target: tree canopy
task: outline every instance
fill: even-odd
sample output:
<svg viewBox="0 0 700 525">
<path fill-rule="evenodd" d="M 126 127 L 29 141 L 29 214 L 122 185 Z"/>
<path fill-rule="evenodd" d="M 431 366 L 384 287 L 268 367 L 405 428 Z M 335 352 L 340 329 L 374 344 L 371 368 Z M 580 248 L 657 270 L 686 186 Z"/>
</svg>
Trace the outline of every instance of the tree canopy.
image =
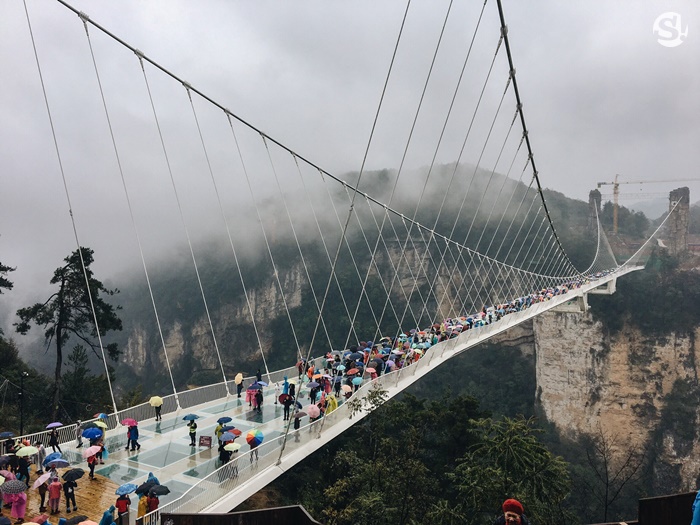
<svg viewBox="0 0 700 525">
<path fill-rule="evenodd" d="M 113 330 L 122 330 L 122 324 L 116 312 L 119 308 L 106 301 L 103 297 L 115 295 L 119 290 L 109 290 L 98 280 L 94 278 L 90 265 L 94 262 L 93 251 L 89 248 L 81 247 L 63 260 L 66 264 L 56 269 L 50 283 L 59 287 L 44 303 L 37 303 L 29 307 L 21 308 L 16 312 L 21 321 L 14 324 L 18 333 L 26 334 L 34 323 L 43 328 L 47 350 L 53 344 L 56 350 L 56 364 L 54 378 L 53 415 L 56 416 L 60 400 L 63 353 L 70 338 L 74 337 L 91 349 L 98 359 L 102 359 L 101 348 L 105 348 L 112 361 L 118 359 L 119 351 L 116 342 L 103 347 L 100 337 Z"/>
</svg>

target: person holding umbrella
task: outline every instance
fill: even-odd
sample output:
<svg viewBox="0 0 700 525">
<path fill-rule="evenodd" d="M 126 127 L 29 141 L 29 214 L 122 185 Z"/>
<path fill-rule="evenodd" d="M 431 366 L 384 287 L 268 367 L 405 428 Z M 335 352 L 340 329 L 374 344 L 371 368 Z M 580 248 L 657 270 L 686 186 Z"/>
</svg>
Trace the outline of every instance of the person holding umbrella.
<svg viewBox="0 0 700 525">
<path fill-rule="evenodd" d="M 34 482 L 33 488 L 37 489 L 40 497 L 40 501 L 39 512 L 45 512 L 46 510 L 45 503 L 48 490 L 47 480 L 50 474 L 45 474 L 47 475 L 41 476 Z M 45 476 L 47 477 L 41 480 Z"/>
<path fill-rule="evenodd" d="M 149 513 L 154 511 L 158 509 L 159 503 L 159 499 L 157 495 L 153 491 L 149 491 L 147 499 L 148 511 Z"/>
<path fill-rule="evenodd" d="M 77 484 L 73 478 L 74 477 L 65 478 L 69 473 L 63 476 L 66 480 L 63 484 L 63 489 L 66 502 L 66 512 L 69 513 L 71 512 L 71 501 L 73 506 L 73 511 L 78 511 L 75 495 L 75 489 L 77 488 Z"/>
<path fill-rule="evenodd" d="M 237 397 L 241 399 L 241 394 L 243 387 L 243 375 L 240 371 L 235 377 L 234 380 L 237 390 Z"/>
<path fill-rule="evenodd" d="M 189 429 L 190 445 L 192 447 L 196 446 L 196 436 L 197 426 L 196 422 L 193 418 L 188 424 Z"/>
<path fill-rule="evenodd" d="M 289 394 L 283 394 L 279 397 L 283 399 L 282 400 L 284 416 L 284 421 L 289 420 L 290 414 L 290 407 L 294 404 L 294 400 Z"/>
<path fill-rule="evenodd" d="M 118 514 L 117 525 L 124 525 L 124 516 L 127 515 L 126 522 L 128 525 L 128 516 L 129 508 L 131 504 L 131 500 L 128 494 L 122 494 L 117 498 L 116 503 L 116 507 Z"/>
<path fill-rule="evenodd" d="M 128 434 L 127 449 L 130 441 L 131 443 L 131 451 L 140 450 L 141 447 L 138 441 L 139 434 L 137 425 L 132 425 L 128 427 Z"/>
<path fill-rule="evenodd" d="M 62 453 L 58 441 L 58 434 L 56 428 L 52 428 L 49 437 L 49 446 L 51 446 L 54 452 L 58 451 L 57 450 Z"/>
<path fill-rule="evenodd" d="M 152 396 L 149 400 L 149 404 L 154 407 L 156 416 L 154 421 L 162 421 L 161 412 L 163 403 L 163 399 L 159 396 Z"/>
</svg>

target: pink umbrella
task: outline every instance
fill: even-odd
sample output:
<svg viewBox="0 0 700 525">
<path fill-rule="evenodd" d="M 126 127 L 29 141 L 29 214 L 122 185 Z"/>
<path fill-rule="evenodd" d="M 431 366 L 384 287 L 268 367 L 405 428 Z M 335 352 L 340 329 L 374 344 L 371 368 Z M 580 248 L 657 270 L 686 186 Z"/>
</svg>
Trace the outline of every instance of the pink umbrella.
<svg viewBox="0 0 700 525">
<path fill-rule="evenodd" d="M 320 414 L 320 410 L 318 406 L 314 405 L 309 405 L 303 409 L 308 414 L 310 418 L 315 418 L 319 416 Z"/>
<path fill-rule="evenodd" d="M 37 488 L 44 483 L 50 478 L 52 474 L 49 472 L 42 475 L 33 483 L 32 488 L 36 489 Z"/>
<path fill-rule="evenodd" d="M 87 459 L 88 458 L 95 455 L 96 454 L 101 450 L 101 446 L 91 446 L 86 449 L 82 451 L 82 456 Z"/>
<path fill-rule="evenodd" d="M 122 426 L 123 425 L 128 426 L 134 426 L 138 425 L 138 423 L 135 419 L 131 418 L 127 418 L 121 421 Z"/>
</svg>

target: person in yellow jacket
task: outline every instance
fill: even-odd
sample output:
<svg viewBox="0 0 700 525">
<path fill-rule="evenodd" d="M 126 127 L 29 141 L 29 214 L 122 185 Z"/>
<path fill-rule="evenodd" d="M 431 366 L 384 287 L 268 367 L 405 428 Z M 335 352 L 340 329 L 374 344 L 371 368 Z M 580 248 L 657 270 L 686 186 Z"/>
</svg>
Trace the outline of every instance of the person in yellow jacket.
<svg viewBox="0 0 700 525">
<path fill-rule="evenodd" d="M 141 518 L 142 517 L 146 514 L 148 513 L 148 499 L 145 494 L 141 494 L 138 505 L 137 514 L 137 518 Z"/>
</svg>

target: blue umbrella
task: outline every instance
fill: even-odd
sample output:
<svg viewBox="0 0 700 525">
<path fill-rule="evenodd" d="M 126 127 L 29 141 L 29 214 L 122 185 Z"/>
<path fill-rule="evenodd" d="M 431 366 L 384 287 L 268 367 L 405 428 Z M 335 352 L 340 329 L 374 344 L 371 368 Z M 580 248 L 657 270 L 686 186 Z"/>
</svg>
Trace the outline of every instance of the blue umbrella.
<svg viewBox="0 0 700 525">
<path fill-rule="evenodd" d="M 200 417 L 194 414 L 187 414 L 181 419 L 191 421 L 199 418 Z"/>
<path fill-rule="evenodd" d="M 229 425 L 224 425 L 221 430 L 225 431 L 223 432 L 229 431 L 235 429 L 235 426 Z"/>
<path fill-rule="evenodd" d="M 51 461 L 47 464 L 48 466 L 58 468 L 64 468 L 70 466 L 69 462 L 62 458 L 58 458 Z"/>
<path fill-rule="evenodd" d="M 60 422 L 52 422 L 46 426 L 46 429 L 50 429 L 57 428 L 62 426 L 64 425 Z"/>
<path fill-rule="evenodd" d="M 14 433 L 7 431 L 0 433 L 0 439 L 5 439 L 9 438 L 14 437 Z"/>
<path fill-rule="evenodd" d="M 62 459 L 62 454 L 58 452 L 55 452 L 48 455 L 47 456 L 43 462 L 43 465 L 46 466 L 51 462 L 58 459 Z"/>
<path fill-rule="evenodd" d="M 262 390 L 263 386 L 261 383 L 257 382 L 255 382 L 248 387 L 248 389 L 258 390 Z"/>
<path fill-rule="evenodd" d="M 231 419 L 233 418 L 225 416 L 227 417 L 222 417 L 217 420 L 217 423 L 222 424 L 228 423 L 229 422 L 233 420 Z"/>
<path fill-rule="evenodd" d="M 268 383 L 267 383 L 263 381 L 257 381 L 257 384 L 260 385 L 264 386 L 268 386 Z"/>
<path fill-rule="evenodd" d="M 231 441 L 235 439 L 236 437 L 235 435 L 229 432 L 226 432 L 221 435 L 220 440 L 224 442 L 227 441 Z"/>
<path fill-rule="evenodd" d="M 129 494 L 133 492 L 137 489 L 137 485 L 136 485 L 132 483 L 127 483 L 122 485 L 116 489 L 115 494 L 120 496 L 123 495 Z"/>
<path fill-rule="evenodd" d="M 352 379 L 352 383 L 355 385 L 359 385 L 362 384 L 363 380 L 361 377 L 356 377 Z"/>
<path fill-rule="evenodd" d="M 100 437 L 103 433 L 101 429 L 94 427 L 93 428 L 89 428 L 84 430 L 82 433 L 82 437 L 84 437 L 88 439 L 96 439 Z"/>
<path fill-rule="evenodd" d="M 319 383 L 315 381 L 312 381 L 307 384 L 307 387 L 312 388 L 318 387 L 319 385 Z"/>
</svg>

